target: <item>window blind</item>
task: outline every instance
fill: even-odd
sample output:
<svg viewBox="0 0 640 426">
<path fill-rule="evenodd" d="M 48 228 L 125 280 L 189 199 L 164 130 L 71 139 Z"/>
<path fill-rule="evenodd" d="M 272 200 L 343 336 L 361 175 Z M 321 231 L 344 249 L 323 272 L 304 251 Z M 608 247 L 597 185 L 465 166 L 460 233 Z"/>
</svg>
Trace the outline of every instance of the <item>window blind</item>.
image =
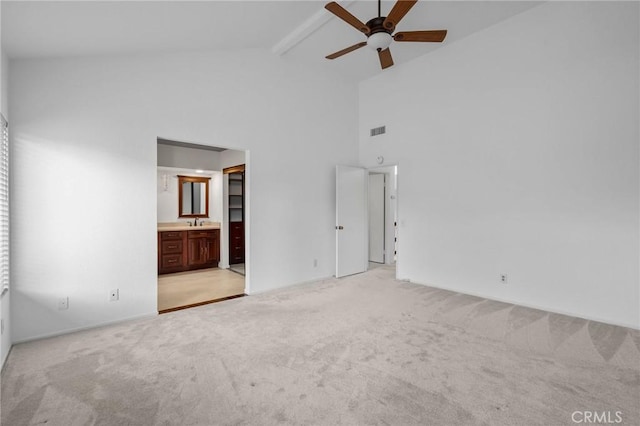
<svg viewBox="0 0 640 426">
<path fill-rule="evenodd" d="M 0 113 L 0 125 L 2 132 L 2 137 L 0 149 L 0 289 L 2 296 L 8 291 L 9 287 L 10 273 L 9 269 L 10 263 L 9 255 L 10 247 L 9 224 L 9 145 L 8 124 L 5 118 Z"/>
</svg>

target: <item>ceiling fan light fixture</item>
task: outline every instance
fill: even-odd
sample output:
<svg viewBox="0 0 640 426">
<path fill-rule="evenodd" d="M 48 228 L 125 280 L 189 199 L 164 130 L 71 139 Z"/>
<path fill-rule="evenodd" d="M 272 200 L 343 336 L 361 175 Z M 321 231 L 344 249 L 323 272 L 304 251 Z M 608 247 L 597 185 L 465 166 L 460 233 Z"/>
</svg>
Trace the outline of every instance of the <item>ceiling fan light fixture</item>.
<svg viewBox="0 0 640 426">
<path fill-rule="evenodd" d="M 387 49 L 391 43 L 393 37 L 389 33 L 385 32 L 376 32 L 378 33 L 371 34 L 368 38 L 367 42 L 367 46 L 376 51 L 381 50 Z"/>
</svg>

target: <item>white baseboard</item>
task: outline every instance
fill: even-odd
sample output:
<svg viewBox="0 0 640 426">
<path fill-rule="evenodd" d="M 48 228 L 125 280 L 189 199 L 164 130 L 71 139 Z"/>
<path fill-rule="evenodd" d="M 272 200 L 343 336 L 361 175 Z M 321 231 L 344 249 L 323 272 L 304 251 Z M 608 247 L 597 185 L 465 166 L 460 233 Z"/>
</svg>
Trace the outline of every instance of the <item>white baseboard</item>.
<svg viewBox="0 0 640 426">
<path fill-rule="evenodd" d="M 334 276 L 328 276 L 326 277 L 322 277 L 310 280 L 289 284 L 279 287 L 272 288 L 258 291 L 252 291 L 249 293 L 245 293 L 248 295 L 254 295 L 263 294 L 279 290 L 302 285 L 315 283 L 335 278 Z"/>
<path fill-rule="evenodd" d="M 559 310 L 533 304 L 524 303 L 517 301 L 494 297 L 479 293 L 465 291 L 463 292 L 455 289 L 442 286 L 417 282 L 406 278 L 404 281 L 410 282 L 414 284 L 441 289 L 467 295 L 483 298 L 489 300 L 535 309 L 557 314 L 589 320 L 636 330 L 640 330 L 640 324 L 632 324 L 613 322 L 609 320 L 591 316 L 586 316 L 580 313 Z"/>
<path fill-rule="evenodd" d="M 12 343 L 10 348 L 9 349 L 6 353 L 5 357 L 1 360 L 0 365 L 0 373 L 3 371 L 6 364 L 7 359 L 8 359 L 10 354 L 13 347 L 13 343 Z"/>
<path fill-rule="evenodd" d="M 16 344 L 25 343 L 32 341 L 64 335 L 76 332 L 99 328 L 142 319 L 147 319 L 158 315 L 157 311 L 154 312 L 137 315 L 116 320 L 79 327 L 66 329 L 51 333 L 47 333 L 13 341 L 12 346 Z"/>
</svg>

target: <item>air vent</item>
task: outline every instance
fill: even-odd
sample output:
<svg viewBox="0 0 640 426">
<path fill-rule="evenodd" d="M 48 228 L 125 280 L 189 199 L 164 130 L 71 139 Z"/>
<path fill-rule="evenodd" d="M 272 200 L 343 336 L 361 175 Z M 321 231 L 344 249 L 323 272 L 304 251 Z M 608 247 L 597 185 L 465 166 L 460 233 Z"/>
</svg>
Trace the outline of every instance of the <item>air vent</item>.
<svg viewBox="0 0 640 426">
<path fill-rule="evenodd" d="M 381 127 L 372 128 L 370 131 L 370 135 L 371 137 L 383 134 L 387 133 L 386 132 L 386 126 L 379 126 Z"/>
</svg>

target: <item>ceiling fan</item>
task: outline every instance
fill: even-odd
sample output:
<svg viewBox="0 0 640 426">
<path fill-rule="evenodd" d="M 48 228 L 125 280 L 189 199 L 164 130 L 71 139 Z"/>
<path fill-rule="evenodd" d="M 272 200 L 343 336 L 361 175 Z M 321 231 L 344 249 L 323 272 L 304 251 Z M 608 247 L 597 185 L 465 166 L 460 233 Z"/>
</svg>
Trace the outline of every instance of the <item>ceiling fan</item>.
<svg viewBox="0 0 640 426">
<path fill-rule="evenodd" d="M 327 59 L 334 59 L 360 48 L 366 45 L 377 51 L 382 69 L 390 67 L 394 64 L 389 48 L 392 40 L 399 42 L 442 42 L 447 34 L 447 30 L 412 31 L 393 33 L 397 25 L 418 0 L 398 0 L 387 17 L 381 16 L 381 0 L 378 0 L 378 17 L 372 18 L 365 24 L 341 6 L 335 2 L 331 2 L 325 5 L 326 9 L 367 36 L 367 40 L 341 50 L 326 56 Z"/>
</svg>

